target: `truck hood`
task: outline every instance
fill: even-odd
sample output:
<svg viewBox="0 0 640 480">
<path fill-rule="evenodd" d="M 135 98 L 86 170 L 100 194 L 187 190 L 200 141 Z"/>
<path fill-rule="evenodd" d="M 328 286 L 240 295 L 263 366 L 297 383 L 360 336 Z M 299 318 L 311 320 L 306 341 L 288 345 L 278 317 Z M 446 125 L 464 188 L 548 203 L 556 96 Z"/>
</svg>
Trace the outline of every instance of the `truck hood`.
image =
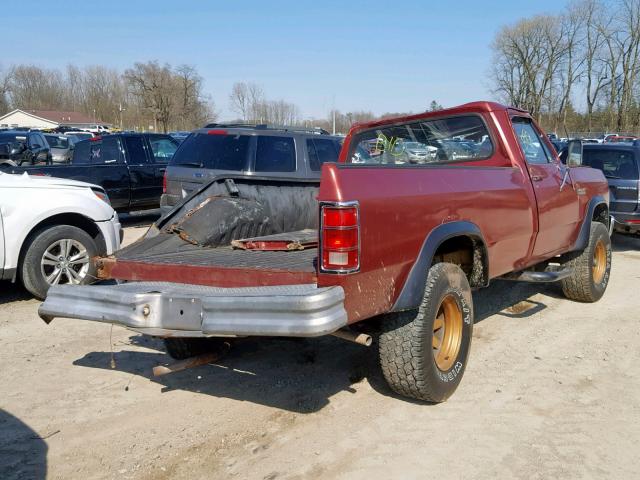
<svg viewBox="0 0 640 480">
<path fill-rule="evenodd" d="M 26 172 L 22 174 L 12 174 L 0 172 L 0 187 L 25 188 L 47 188 L 56 187 L 67 188 L 71 187 L 80 188 L 89 188 L 94 187 L 103 190 L 102 187 L 88 183 L 74 180 L 36 175 L 28 175 Z"/>
</svg>

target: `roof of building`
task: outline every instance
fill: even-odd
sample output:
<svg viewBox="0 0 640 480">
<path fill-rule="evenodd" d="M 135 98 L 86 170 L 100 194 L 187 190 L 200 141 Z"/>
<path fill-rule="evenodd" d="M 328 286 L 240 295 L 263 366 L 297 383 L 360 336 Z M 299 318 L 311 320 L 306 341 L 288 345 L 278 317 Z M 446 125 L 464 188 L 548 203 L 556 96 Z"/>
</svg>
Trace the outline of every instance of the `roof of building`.
<svg viewBox="0 0 640 480">
<path fill-rule="evenodd" d="M 41 119 L 60 124 L 104 124 L 106 123 L 96 119 L 94 119 L 90 116 L 80 112 L 68 111 L 42 110 L 28 110 L 16 109 L 0 117 L 0 120 L 5 117 L 6 117 L 15 112 L 21 112 Z"/>
</svg>

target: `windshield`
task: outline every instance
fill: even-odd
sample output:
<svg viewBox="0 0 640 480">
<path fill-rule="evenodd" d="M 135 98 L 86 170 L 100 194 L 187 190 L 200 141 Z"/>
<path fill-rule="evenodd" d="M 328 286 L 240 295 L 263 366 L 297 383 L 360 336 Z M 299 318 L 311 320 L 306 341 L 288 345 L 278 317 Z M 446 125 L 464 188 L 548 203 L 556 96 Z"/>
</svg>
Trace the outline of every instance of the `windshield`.
<svg viewBox="0 0 640 480">
<path fill-rule="evenodd" d="M 69 148 L 69 139 L 65 137 L 61 136 L 49 135 L 45 135 L 47 142 L 51 148 L 61 149 L 65 149 Z"/>
<path fill-rule="evenodd" d="M 250 135 L 234 135 L 218 134 L 212 135 L 205 133 L 194 133 L 182 143 L 170 161 L 170 165 L 221 170 L 240 171 L 246 169 L 248 157 Z"/>
</svg>

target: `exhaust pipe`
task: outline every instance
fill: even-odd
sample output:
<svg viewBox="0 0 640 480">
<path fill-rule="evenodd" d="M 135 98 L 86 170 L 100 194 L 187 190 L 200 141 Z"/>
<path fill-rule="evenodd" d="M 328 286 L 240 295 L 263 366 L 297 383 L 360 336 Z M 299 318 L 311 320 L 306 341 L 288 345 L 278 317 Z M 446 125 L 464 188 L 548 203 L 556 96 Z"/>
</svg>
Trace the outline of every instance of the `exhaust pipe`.
<svg viewBox="0 0 640 480">
<path fill-rule="evenodd" d="M 372 342 L 372 338 L 370 335 L 362 333 L 354 332 L 350 330 L 341 330 L 334 331 L 331 335 L 349 341 L 362 345 L 367 346 L 371 346 Z"/>
</svg>

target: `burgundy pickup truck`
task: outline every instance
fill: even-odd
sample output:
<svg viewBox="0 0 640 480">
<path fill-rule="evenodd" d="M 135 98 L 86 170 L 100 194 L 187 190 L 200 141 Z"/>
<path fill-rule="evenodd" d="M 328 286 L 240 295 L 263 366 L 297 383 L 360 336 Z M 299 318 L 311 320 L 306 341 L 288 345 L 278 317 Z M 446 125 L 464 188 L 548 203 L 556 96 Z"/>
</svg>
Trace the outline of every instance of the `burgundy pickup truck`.
<svg viewBox="0 0 640 480">
<path fill-rule="evenodd" d="M 53 286 L 38 313 L 45 321 L 65 317 L 117 324 L 144 334 L 164 338 L 168 352 L 177 359 L 200 353 L 226 337 L 263 336 L 311 337 L 331 334 L 360 341 L 371 318 L 382 331 L 377 338 L 381 368 L 391 388 L 402 395 L 433 402 L 445 401 L 456 389 L 467 365 L 474 318 L 471 290 L 487 286 L 493 278 L 538 282 L 560 281 L 566 297 L 585 303 L 599 300 L 608 285 L 611 260 L 607 182 L 600 171 L 581 166 L 582 145 L 571 141 L 566 166 L 560 162 L 546 136 L 526 112 L 489 102 L 477 102 L 450 109 L 356 125 L 345 139 L 338 164 L 324 164 L 320 180 L 226 176 L 213 180 L 152 226 L 144 238 L 110 257 L 97 260 L 97 275 L 112 282 L 88 286 Z M 216 130 L 199 134 L 222 134 Z"/>
</svg>

